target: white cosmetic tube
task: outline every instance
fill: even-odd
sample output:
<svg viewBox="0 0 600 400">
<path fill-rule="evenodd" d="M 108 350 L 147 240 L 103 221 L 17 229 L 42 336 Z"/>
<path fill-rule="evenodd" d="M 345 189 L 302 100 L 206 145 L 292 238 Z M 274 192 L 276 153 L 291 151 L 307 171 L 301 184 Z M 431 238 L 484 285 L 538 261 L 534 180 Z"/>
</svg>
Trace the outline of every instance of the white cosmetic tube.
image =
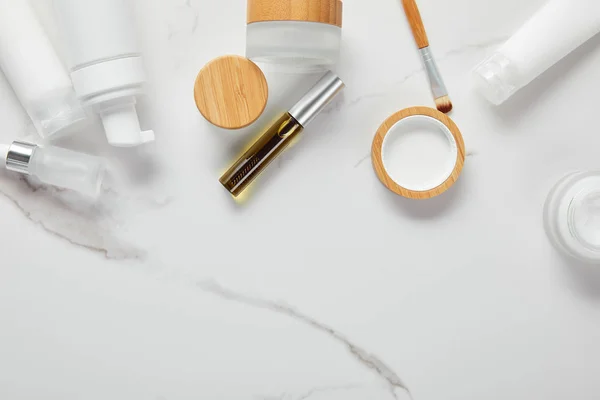
<svg viewBox="0 0 600 400">
<path fill-rule="evenodd" d="M 516 33 L 490 57 L 485 60 L 475 68 L 474 73 L 475 83 L 478 89 L 490 102 L 496 105 L 502 104 L 516 92 L 527 85 L 544 72 L 595 35 L 600 31 L 600 0 L 550 0 Z"/>
<path fill-rule="evenodd" d="M 146 82 L 143 61 L 136 40 L 130 1 L 126 0 L 54 0 L 55 9 L 68 50 L 71 75 L 77 95 L 84 105 L 92 107 L 101 117 L 109 143 L 114 146 L 123 147 L 133 147 L 154 140 L 154 132 L 141 130 L 135 105 L 137 96 L 143 94 L 143 87 Z"/>
<path fill-rule="evenodd" d="M 28 0 L 0 0 L 0 65 L 18 98 L 32 120 L 41 137 L 50 139 L 64 133 L 65 128 L 87 117 L 76 98 L 68 73 L 47 36 Z"/>
</svg>

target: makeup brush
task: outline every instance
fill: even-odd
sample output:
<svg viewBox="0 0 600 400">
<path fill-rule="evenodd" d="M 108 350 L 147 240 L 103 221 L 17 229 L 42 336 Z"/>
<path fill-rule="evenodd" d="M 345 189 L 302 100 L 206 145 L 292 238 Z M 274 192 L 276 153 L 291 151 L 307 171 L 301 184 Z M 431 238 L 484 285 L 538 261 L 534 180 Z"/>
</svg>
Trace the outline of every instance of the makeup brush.
<svg viewBox="0 0 600 400">
<path fill-rule="evenodd" d="M 402 0 L 403 6 L 420 53 L 424 63 L 429 79 L 433 96 L 438 110 L 444 113 L 448 113 L 452 110 L 453 106 L 442 78 L 440 74 L 430 49 L 428 39 L 420 13 L 415 0 Z"/>
</svg>

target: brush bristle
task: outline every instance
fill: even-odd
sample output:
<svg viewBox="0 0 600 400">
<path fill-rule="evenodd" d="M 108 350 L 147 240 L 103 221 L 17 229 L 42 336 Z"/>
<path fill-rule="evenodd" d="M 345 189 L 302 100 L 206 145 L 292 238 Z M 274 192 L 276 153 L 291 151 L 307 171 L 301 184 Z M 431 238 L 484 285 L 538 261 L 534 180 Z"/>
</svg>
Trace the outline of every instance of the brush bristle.
<svg viewBox="0 0 600 400">
<path fill-rule="evenodd" d="M 448 113 L 452 110 L 453 106 L 451 101 L 450 100 L 449 96 L 443 96 L 436 99 L 435 98 L 436 107 L 440 112 L 444 113 Z"/>
</svg>

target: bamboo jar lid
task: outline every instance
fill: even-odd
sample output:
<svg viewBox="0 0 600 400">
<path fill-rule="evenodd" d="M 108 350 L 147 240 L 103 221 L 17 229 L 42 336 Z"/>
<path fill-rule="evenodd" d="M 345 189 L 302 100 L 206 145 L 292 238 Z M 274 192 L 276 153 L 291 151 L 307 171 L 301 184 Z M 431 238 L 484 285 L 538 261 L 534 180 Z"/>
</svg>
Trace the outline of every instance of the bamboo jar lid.
<svg viewBox="0 0 600 400">
<path fill-rule="evenodd" d="M 194 96 L 197 107 L 201 114 L 212 124 L 225 129 L 238 129 L 246 127 L 256 121 L 264 111 L 268 98 L 268 88 L 266 78 L 258 66 L 246 58 L 234 55 L 228 55 L 212 60 L 202 68 L 197 77 L 194 88 Z"/>
<path fill-rule="evenodd" d="M 465 145 L 461 132 L 455 123 L 446 115 L 434 109 L 426 107 L 412 107 L 400 111 L 389 117 L 380 127 L 375 136 L 372 147 L 372 160 L 374 169 L 379 179 L 388 189 L 396 194 L 407 198 L 420 200 L 432 198 L 442 194 L 455 184 L 461 174 L 465 160 Z M 444 157 L 438 157 L 437 151 L 432 151 L 433 155 L 428 154 L 432 148 L 434 143 L 427 142 L 426 146 L 420 146 L 404 152 L 401 156 L 416 162 L 403 163 L 394 166 L 400 171 L 391 171 L 395 164 L 386 155 L 393 145 L 393 141 L 399 139 L 409 143 L 414 139 L 424 140 L 425 135 L 434 135 L 448 146 L 448 151 L 443 151 Z M 431 162 L 440 164 L 433 174 L 411 176 L 423 163 Z M 399 156 L 395 154 L 392 158 Z"/>
<path fill-rule="evenodd" d="M 322 23 L 342 27 L 343 17 L 343 5 L 342 0 L 248 0 L 247 7 L 247 24 L 258 22 L 273 21 L 301 21 Z"/>
</svg>

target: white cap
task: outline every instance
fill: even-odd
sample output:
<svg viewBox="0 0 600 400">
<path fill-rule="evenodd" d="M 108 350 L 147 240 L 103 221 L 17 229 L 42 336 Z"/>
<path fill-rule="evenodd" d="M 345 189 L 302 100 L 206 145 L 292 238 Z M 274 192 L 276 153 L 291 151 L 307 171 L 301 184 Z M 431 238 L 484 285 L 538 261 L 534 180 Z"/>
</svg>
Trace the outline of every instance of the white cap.
<svg viewBox="0 0 600 400">
<path fill-rule="evenodd" d="M 129 103 L 114 105 L 106 109 L 100 111 L 100 115 L 109 144 L 116 147 L 132 147 L 154 141 L 155 136 L 153 131 L 142 131 L 140 125 L 136 109 L 134 103 Z"/>
<path fill-rule="evenodd" d="M 474 69 L 473 74 L 477 90 L 489 101 L 495 105 L 499 105 L 503 103 L 515 93 L 519 89 L 515 83 L 515 80 L 518 79 L 518 73 L 513 66 L 510 59 L 499 53 L 494 53 L 482 62 Z"/>
</svg>

